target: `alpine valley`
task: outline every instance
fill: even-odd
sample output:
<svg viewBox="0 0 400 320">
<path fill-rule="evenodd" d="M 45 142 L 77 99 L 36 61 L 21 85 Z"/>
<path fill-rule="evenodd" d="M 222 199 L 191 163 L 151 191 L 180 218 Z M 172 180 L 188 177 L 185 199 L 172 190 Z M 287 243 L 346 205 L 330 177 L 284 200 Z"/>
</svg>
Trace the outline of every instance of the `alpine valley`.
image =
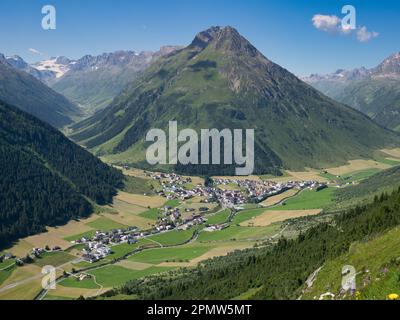
<svg viewBox="0 0 400 320">
<path fill-rule="evenodd" d="M 29 64 L 17 55 L 0 57 L 0 300 L 59 300 L 76 299 L 117 300 L 186 299 L 197 300 L 302 299 L 319 300 L 400 299 L 400 189 L 399 54 L 394 54 L 372 69 L 341 70 L 331 75 L 314 75 L 301 79 L 266 57 L 234 28 L 215 26 L 190 37 L 188 46 L 164 46 L 158 51 L 119 51 L 71 59 L 63 55 Z M 255 169 L 250 176 L 234 176 L 236 165 L 160 165 L 152 166 L 146 160 L 146 134 L 152 129 L 167 130 L 177 122 L 178 130 L 229 129 L 224 132 L 254 129 Z M 187 311 L 173 304 L 167 306 L 152 302 L 146 313 L 178 317 Z M 243 312 L 245 305 L 219 303 L 210 307 L 209 313 Z M 41 285 L 44 272 L 49 265 L 56 269 L 56 288 L 49 290 Z M 167 148 L 181 147 L 184 141 L 176 145 L 174 140 Z M 235 154 L 240 153 L 240 143 L 234 143 Z M 352 278 L 349 265 L 357 269 Z M 117 41 L 123 38 L 122 33 L 114 36 Z M 81 38 L 76 36 L 73 43 L 78 45 Z"/>
</svg>

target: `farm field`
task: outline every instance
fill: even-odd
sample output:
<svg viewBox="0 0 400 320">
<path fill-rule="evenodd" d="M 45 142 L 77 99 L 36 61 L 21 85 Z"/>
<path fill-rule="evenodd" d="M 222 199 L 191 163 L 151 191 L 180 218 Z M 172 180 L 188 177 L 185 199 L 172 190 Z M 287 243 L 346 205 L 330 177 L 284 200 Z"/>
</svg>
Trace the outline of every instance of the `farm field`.
<svg viewBox="0 0 400 320">
<path fill-rule="evenodd" d="M 226 209 L 224 210 L 214 214 L 207 215 L 206 218 L 207 219 L 206 224 L 211 225 L 226 223 L 231 213 L 229 209 Z"/>
<path fill-rule="evenodd" d="M 122 201 L 123 200 L 114 199 L 114 202 L 111 208 L 116 211 L 113 213 L 104 214 L 102 215 L 118 223 L 131 226 L 136 226 L 143 229 L 146 229 L 154 223 L 151 219 L 143 218 L 142 213 L 150 209 L 141 206 Z"/>
<path fill-rule="evenodd" d="M 86 288 L 75 287 L 71 286 L 71 287 L 58 284 L 55 290 L 52 290 L 50 295 L 45 295 L 47 296 L 43 299 L 47 301 L 47 298 L 51 298 L 48 300 L 70 300 L 79 298 L 81 296 L 86 297 L 84 298 L 92 297 L 96 296 L 111 289 L 112 288 L 105 288 L 105 287 L 101 289 L 97 288 L 94 289 Z M 55 297 L 57 298 L 52 298 Z"/>
<path fill-rule="evenodd" d="M 224 241 L 254 241 L 268 238 L 273 236 L 280 232 L 281 228 L 279 224 L 274 224 L 266 227 L 245 227 L 234 225 L 220 231 L 210 232 L 202 231 L 199 236 L 198 241 L 200 243 L 212 243 Z"/>
<path fill-rule="evenodd" d="M 140 206 L 146 208 L 150 207 L 151 208 L 157 208 L 161 206 L 165 203 L 165 198 L 164 198 L 160 196 L 148 196 L 129 193 L 120 191 L 116 197 L 116 199 L 135 205 Z"/>
<path fill-rule="evenodd" d="M 289 199 L 282 204 L 269 209 L 267 210 L 301 210 L 318 209 L 322 209 L 329 205 L 333 202 L 332 195 L 335 188 L 327 188 L 320 191 L 305 190 L 300 193 L 295 197 Z"/>
<path fill-rule="evenodd" d="M 386 149 L 380 150 L 391 157 L 395 158 L 396 159 L 400 159 L 400 148 L 397 148 L 393 149 Z"/>
<path fill-rule="evenodd" d="M 210 246 L 209 250 L 200 256 L 193 259 L 188 262 L 164 262 L 159 264 L 159 266 L 180 267 L 191 267 L 196 265 L 202 261 L 216 257 L 223 256 L 227 255 L 227 254 L 236 250 L 241 250 L 252 247 L 255 244 L 252 242 L 238 242 L 234 241 L 232 242 L 222 242 L 215 245 Z"/>
<path fill-rule="evenodd" d="M 91 222 L 87 223 L 87 225 L 93 229 L 98 230 L 108 231 L 114 229 L 123 229 L 128 227 L 127 225 L 121 224 L 114 221 L 105 217 L 100 217 L 95 220 Z"/>
<path fill-rule="evenodd" d="M 70 278 L 65 279 L 60 282 L 59 285 L 66 287 L 70 287 L 86 289 L 99 289 L 102 287 L 97 284 L 96 284 L 92 278 L 89 278 L 79 281 L 79 279 L 74 277 L 70 277 Z"/>
<path fill-rule="evenodd" d="M 119 266 L 113 266 L 115 265 L 103 267 L 89 272 L 88 273 L 96 278 L 96 282 L 105 287 L 116 287 L 121 285 L 130 280 L 138 279 L 142 277 L 154 274 L 168 271 L 172 269 L 171 267 L 153 267 L 143 270 L 135 270 L 129 269 Z"/>
<path fill-rule="evenodd" d="M 365 179 L 383 170 L 382 169 L 372 168 L 369 169 L 368 169 L 356 171 L 339 176 L 334 175 L 330 173 L 321 173 L 320 175 L 332 181 L 335 181 L 340 183 L 344 183 L 357 182 L 361 180 Z"/>
<path fill-rule="evenodd" d="M 159 264 L 163 262 L 185 262 L 193 259 L 204 254 L 211 249 L 206 246 L 191 245 L 191 246 L 172 248 L 162 248 L 143 251 L 130 257 L 129 260 L 130 261 L 140 262 L 150 264 Z"/>
<path fill-rule="evenodd" d="M 386 169 L 390 167 L 391 166 L 374 160 L 365 160 L 359 159 L 357 160 L 352 160 L 348 162 L 348 164 L 339 167 L 326 169 L 327 172 L 333 175 L 337 176 L 341 176 L 362 170 L 371 169 L 379 169 L 381 170 Z"/>
<path fill-rule="evenodd" d="M 61 252 L 56 252 L 46 253 L 42 254 L 40 258 L 39 258 L 33 263 L 36 265 L 40 267 L 45 267 L 43 266 L 50 265 L 56 267 L 60 266 L 69 262 L 70 262 L 77 258 L 65 252 L 59 251 Z"/>
<path fill-rule="evenodd" d="M 191 230 L 176 230 L 151 236 L 147 238 L 147 239 L 156 243 L 160 245 L 161 246 L 165 246 L 178 245 L 190 240 L 190 239 L 193 235 L 194 229 L 189 229 Z"/>
<path fill-rule="evenodd" d="M 282 193 L 268 198 L 260 203 L 260 205 L 265 206 L 270 206 L 275 205 L 279 203 L 283 200 L 287 198 L 291 197 L 295 195 L 300 191 L 295 189 L 291 189 Z"/>
<path fill-rule="evenodd" d="M 281 222 L 287 220 L 300 217 L 314 215 L 321 213 L 322 209 L 313 209 L 309 210 L 293 210 L 271 211 L 267 211 L 249 220 L 244 221 L 239 225 L 244 226 L 248 226 L 261 227 L 270 225 L 277 222 Z"/>
</svg>

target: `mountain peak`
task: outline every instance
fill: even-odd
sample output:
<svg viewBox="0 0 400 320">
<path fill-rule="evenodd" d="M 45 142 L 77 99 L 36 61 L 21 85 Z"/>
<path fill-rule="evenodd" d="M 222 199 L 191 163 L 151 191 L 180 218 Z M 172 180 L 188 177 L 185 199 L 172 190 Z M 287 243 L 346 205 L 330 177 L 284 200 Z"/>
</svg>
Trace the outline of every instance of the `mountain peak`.
<svg viewBox="0 0 400 320">
<path fill-rule="evenodd" d="M 1 52 L 0 54 L 0 63 L 4 64 L 7 63 L 6 58 Z"/>
<path fill-rule="evenodd" d="M 376 67 L 374 74 L 377 75 L 399 75 L 400 73 L 400 52 L 398 52 L 393 54 L 387 58 L 380 64 Z"/>
<path fill-rule="evenodd" d="M 210 28 L 197 34 L 189 47 L 202 50 L 209 46 L 213 46 L 215 49 L 224 51 L 225 52 L 244 52 L 252 56 L 256 56 L 258 53 L 257 49 L 234 28 L 230 26 L 223 27 L 219 26 L 214 26 Z"/>
</svg>

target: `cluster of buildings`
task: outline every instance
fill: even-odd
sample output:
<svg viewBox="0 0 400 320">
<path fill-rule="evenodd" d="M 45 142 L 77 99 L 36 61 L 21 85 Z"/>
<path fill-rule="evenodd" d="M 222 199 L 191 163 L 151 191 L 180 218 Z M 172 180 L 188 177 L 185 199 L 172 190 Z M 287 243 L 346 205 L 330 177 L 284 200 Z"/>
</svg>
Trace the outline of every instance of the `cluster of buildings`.
<svg viewBox="0 0 400 320">
<path fill-rule="evenodd" d="M 269 197 L 279 194 L 291 189 L 296 189 L 301 190 L 307 188 L 313 189 L 317 191 L 327 187 L 327 185 L 313 180 L 307 181 L 297 181 L 279 182 L 259 180 L 239 179 L 214 179 L 214 184 L 221 186 L 216 193 L 220 203 L 226 207 L 235 207 L 238 205 L 251 202 L 252 203 L 258 203 L 263 201 Z M 237 190 L 226 189 L 222 187 L 233 184 L 237 185 Z"/>
<path fill-rule="evenodd" d="M 190 199 L 196 196 L 208 196 L 209 194 L 208 190 L 201 185 L 197 185 L 192 188 L 187 188 L 187 184 L 191 184 L 193 180 L 189 177 L 185 177 L 178 175 L 174 173 L 148 173 L 153 179 L 159 181 L 162 189 L 158 194 L 163 197 L 167 198 L 168 200 L 179 199 L 183 201 Z"/>
<path fill-rule="evenodd" d="M 110 247 L 106 245 L 101 243 L 101 242 L 100 242 L 93 241 L 89 242 L 87 247 L 82 250 L 83 253 L 82 258 L 86 261 L 92 263 L 96 262 L 104 258 L 111 253 L 111 249 Z"/>
<path fill-rule="evenodd" d="M 137 242 L 138 237 L 140 237 L 141 233 L 134 233 L 138 229 L 135 227 L 131 227 L 127 229 L 118 229 L 106 232 L 102 231 L 96 231 L 95 235 L 91 238 L 87 237 L 83 237 L 80 239 L 71 242 L 77 244 L 86 244 L 85 248 L 82 249 L 82 258 L 86 261 L 91 263 L 96 262 L 104 258 L 112 252 L 110 246 L 123 243 L 133 244 Z"/>
</svg>

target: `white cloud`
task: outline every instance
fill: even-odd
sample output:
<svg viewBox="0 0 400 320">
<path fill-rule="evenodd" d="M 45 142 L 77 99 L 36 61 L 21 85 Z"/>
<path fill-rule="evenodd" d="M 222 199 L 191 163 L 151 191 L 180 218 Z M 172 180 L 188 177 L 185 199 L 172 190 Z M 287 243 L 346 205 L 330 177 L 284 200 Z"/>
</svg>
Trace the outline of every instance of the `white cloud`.
<svg viewBox="0 0 400 320">
<path fill-rule="evenodd" d="M 327 32 L 336 32 L 340 30 L 341 28 L 339 25 L 341 24 L 341 20 L 336 16 L 334 15 L 325 15 L 317 14 L 313 16 L 312 20 L 314 27 L 318 29 L 319 30 Z"/>
<path fill-rule="evenodd" d="M 39 51 L 33 48 L 29 48 L 28 51 L 34 54 L 38 55 L 42 55 L 44 54 Z"/>
<path fill-rule="evenodd" d="M 368 31 L 366 27 L 364 26 L 360 28 L 356 31 L 358 41 L 363 42 L 367 42 L 370 40 L 379 36 L 379 34 L 380 33 L 371 31 L 373 32 Z"/>
<path fill-rule="evenodd" d="M 334 15 L 327 15 L 317 14 L 312 17 L 312 21 L 313 25 L 316 29 L 321 31 L 326 32 L 333 34 L 350 35 L 355 34 L 358 41 L 361 42 L 367 42 L 374 38 L 378 37 L 380 33 L 372 31 L 368 31 L 367 27 L 364 26 L 353 29 L 348 25 L 343 25 L 342 20 L 338 17 Z"/>
</svg>

